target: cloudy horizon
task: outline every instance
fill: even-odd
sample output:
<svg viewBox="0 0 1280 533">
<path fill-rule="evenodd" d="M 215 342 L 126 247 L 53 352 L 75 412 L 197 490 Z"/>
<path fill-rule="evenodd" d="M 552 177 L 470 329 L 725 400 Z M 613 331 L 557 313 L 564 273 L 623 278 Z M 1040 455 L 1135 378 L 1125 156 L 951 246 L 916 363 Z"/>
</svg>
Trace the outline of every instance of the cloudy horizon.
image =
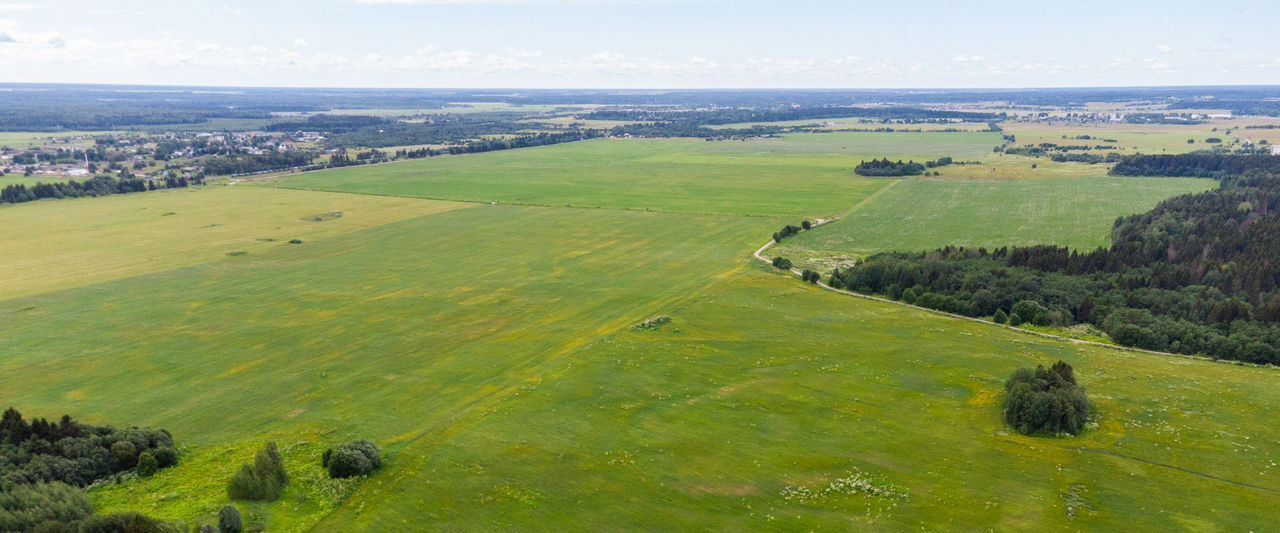
<svg viewBox="0 0 1280 533">
<path fill-rule="evenodd" d="M 804 1 L 781 4 L 760 1 L 676 0 L 364 0 L 279 1 L 264 5 L 238 0 L 193 3 L 179 7 L 155 0 L 85 1 L 0 2 L 0 81 L 31 83 L 85 83 L 264 87 L 509 88 L 725 88 L 839 88 L 848 89 L 1161 86 L 1275 84 L 1280 78 L 1280 58 L 1266 26 L 1267 7 L 1257 2 L 1229 1 L 1212 8 L 1190 2 L 1080 3 L 1068 9 L 1061 4 L 993 1 L 976 8 L 945 0 L 906 0 L 893 4 Z M 1180 16 L 1188 10 L 1198 10 L 1197 17 Z"/>
</svg>

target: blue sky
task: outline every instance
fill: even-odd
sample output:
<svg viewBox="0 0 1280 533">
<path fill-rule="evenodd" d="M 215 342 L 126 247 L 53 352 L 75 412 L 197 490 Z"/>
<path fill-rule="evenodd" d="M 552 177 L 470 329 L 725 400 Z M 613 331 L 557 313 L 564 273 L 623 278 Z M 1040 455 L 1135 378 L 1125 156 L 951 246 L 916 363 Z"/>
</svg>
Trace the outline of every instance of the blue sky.
<svg viewBox="0 0 1280 533">
<path fill-rule="evenodd" d="M 1261 1 L 983 1 L 933 0 L 858 1 L 604 0 L 234 0 L 201 2 L 174 0 L 0 0 L 0 81 L 125 83 L 242 86 L 655 88 L 742 88 L 1020 87 L 1249 84 L 1280 84 L 1280 39 L 1275 35 L 1280 9 Z"/>
</svg>

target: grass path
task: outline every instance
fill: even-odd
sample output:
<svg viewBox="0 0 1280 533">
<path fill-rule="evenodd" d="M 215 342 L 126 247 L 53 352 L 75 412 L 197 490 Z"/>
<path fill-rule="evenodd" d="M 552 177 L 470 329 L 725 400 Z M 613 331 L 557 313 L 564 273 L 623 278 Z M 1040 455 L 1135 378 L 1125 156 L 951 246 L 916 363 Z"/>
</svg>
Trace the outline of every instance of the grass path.
<svg viewBox="0 0 1280 533">
<path fill-rule="evenodd" d="M 888 191 L 892 189 L 905 180 L 901 179 L 893 179 L 886 185 L 864 198 L 847 209 L 831 220 L 823 220 L 819 226 L 828 222 L 848 217 L 855 212 L 867 205 L 868 205 Z"/>
</svg>

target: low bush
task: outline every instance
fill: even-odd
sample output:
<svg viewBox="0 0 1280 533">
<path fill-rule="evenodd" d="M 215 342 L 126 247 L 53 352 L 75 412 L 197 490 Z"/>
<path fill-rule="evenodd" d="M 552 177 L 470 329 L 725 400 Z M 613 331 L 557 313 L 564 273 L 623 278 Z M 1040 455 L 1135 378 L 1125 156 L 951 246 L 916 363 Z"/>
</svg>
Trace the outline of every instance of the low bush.
<svg viewBox="0 0 1280 533">
<path fill-rule="evenodd" d="M 1009 319 L 1008 315 L 1002 310 L 997 309 L 993 316 L 992 321 L 999 324 L 1005 324 Z"/>
<path fill-rule="evenodd" d="M 80 533 L 179 533 L 179 529 L 139 513 L 130 512 L 108 515 L 95 515 L 81 522 L 79 529 Z"/>
<path fill-rule="evenodd" d="M 282 459 L 274 442 L 268 442 L 264 448 L 257 453 L 253 464 L 243 465 L 239 471 L 233 475 L 228 485 L 228 494 L 231 499 L 238 500 L 268 501 L 278 499 L 288 481 L 287 473 L 284 468 Z"/>
<path fill-rule="evenodd" d="M 322 464 L 327 470 L 331 478 L 347 478 L 368 475 L 382 466 L 381 453 L 378 447 L 373 443 L 367 440 L 359 440 L 346 443 L 325 452 L 322 456 Z"/>
<path fill-rule="evenodd" d="M 142 452 L 137 458 L 136 472 L 143 477 L 149 477 L 155 474 L 160 468 L 158 460 L 149 452 Z"/>
<path fill-rule="evenodd" d="M 233 505 L 226 505 L 220 510 L 219 514 L 218 531 L 221 533 L 241 533 L 243 530 L 243 523 L 241 514 L 237 508 Z"/>
</svg>

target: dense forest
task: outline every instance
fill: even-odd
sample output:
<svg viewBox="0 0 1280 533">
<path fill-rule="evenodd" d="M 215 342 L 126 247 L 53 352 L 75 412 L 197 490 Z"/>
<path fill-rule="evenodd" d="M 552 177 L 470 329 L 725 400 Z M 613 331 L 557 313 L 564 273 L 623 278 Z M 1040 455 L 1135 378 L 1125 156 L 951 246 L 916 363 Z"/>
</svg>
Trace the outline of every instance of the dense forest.
<svg viewBox="0 0 1280 533">
<path fill-rule="evenodd" d="M 1137 100 L 1170 104 L 1170 108 L 1227 108 L 1238 114 L 1278 115 L 1274 87 L 1248 87 L 1079 88 L 978 90 L 655 90 L 651 91 L 555 90 L 312 89 L 27 84 L 0 84 L 6 98 L 0 99 L 0 131 L 106 130 L 166 124 L 197 124 L 213 119 L 270 119 L 277 113 L 321 113 L 334 109 L 445 109 L 457 102 L 500 102 L 514 106 L 538 105 L 679 106 L 686 108 L 720 107 L 739 111 L 737 116 L 723 115 L 715 120 L 721 123 L 861 116 L 874 119 L 881 109 L 896 109 L 885 113 L 903 119 L 954 118 L 935 114 L 910 116 L 901 111 L 927 105 L 998 101 L 1016 105 L 1080 107 L 1090 102 L 1128 102 Z M 1137 116 L 1133 120 L 1163 120 L 1163 115 Z M 864 111 L 850 112 L 850 106 L 863 106 Z M 810 109 L 792 114 L 788 110 L 797 107 Z M 868 107 L 873 104 L 890 104 L 885 107 Z"/>
<path fill-rule="evenodd" d="M 581 115 L 583 119 L 652 122 L 670 122 L 703 125 L 719 125 L 741 123 L 840 118 L 894 119 L 908 121 L 955 121 L 986 122 L 1005 118 L 1002 113 L 984 113 L 953 111 L 908 107 L 864 107 L 830 106 L 800 107 L 787 106 L 777 108 L 755 109 L 732 108 L 708 110 L 690 110 L 682 108 L 626 108 L 604 109 Z"/>
<path fill-rule="evenodd" d="M 1169 109 L 1225 109 L 1236 115 L 1280 116 L 1280 102 L 1272 99 L 1261 99 L 1257 100 L 1214 100 L 1204 101 L 1200 100 L 1176 102 L 1169 105 Z"/>
<path fill-rule="evenodd" d="M 1280 174 L 1274 165 L 1277 158 L 1246 155 L 1190 154 L 1181 156 L 1133 156 L 1116 167 L 1118 173 L 1167 169 L 1166 174 L 1196 176 L 1245 168 L 1243 174 L 1222 177 L 1219 190 L 1171 198 L 1146 213 L 1119 218 L 1114 224 L 1111 247 L 1082 252 L 1049 245 L 986 250 L 949 247 L 922 253 L 884 253 L 832 274 L 832 285 L 862 292 L 880 294 L 922 306 L 970 316 L 987 316 L 1016 325 L 1067 326 L 1086 323 L 1101 328 L 1119 345 L 1259 363 L 1280 364 L 1280 197 Z"/>
<path fill-rule="evenodd" d="M 1203 151 L 1178 155 L 1139 155 L 1122 158 L 1113 168 L 1110 174 L 1120 176 L 1171 176 L 1221 178 L 1225 176 L 1241 175 L 1252 172 L 1257 172 L 1280 175 L 1280 157 L 1260 154 L 1228 155 L 1212 152 Z"/>
<path fill-rule="evenodd" d="M 335 134 L 323 142 L 326 148 L 355 148 L 359 147 L 382 148 L 386 147 L 437 144 L 451 144 L 496 135 L 521 135 L 536 127 L 534 123 L 520 122 L 526 115 L 514 113 L 475 113 L 471 114 L 438 114 L 419 122 L 389 121 L 373 117 L 324 118 L 311 122 L 321 116 L 311 117 L 306 121 L 278 124 L 272 127 L 280 131 L 309 130 L 329 131 Z M 364 125 L 356 126 L 363 121 Z"/>
</svg>

